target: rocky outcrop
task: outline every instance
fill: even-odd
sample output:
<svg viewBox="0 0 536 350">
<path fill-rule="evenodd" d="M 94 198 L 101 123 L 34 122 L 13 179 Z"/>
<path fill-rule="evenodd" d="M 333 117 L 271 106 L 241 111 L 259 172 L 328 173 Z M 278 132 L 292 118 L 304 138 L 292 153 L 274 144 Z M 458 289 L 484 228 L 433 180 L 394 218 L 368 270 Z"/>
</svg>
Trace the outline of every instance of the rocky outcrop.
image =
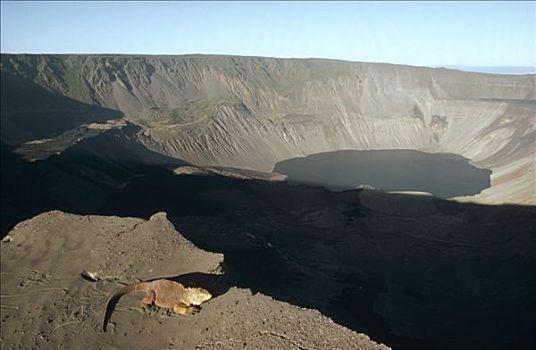
<svg viewBox="0 0 536 350">
<path fill-rule="evenodd" d="M 536 146 L 535 95 L 535 75 L 516 76 L 470 73 L 453 70 L 315 59 L 278 59 L 253 57 L 205 56 L 36 55 L 2 55 L 2 76 L 16 76 L 76 102 L 122 112 L 125 117 L 142 128 L 136 139 L 152 150 L 197 165 L 223 166 L 270 172 L 276 162 L 293 157 L 344 149 L 414 149 L 423 151 L 455 153 L 471 159 L 476 166 L 492 169 L 491 187 L 475 197 L 460 199 L 493 203 L 536 203 L 536 166 L 532 155 Z M 27 131 L 16 139 L 17 118 L 8 101 L 2 112 L 2 139 L 11 143 L 32 141 L 29 137 L 39 138 L 38 132 Z"/>
</svg>

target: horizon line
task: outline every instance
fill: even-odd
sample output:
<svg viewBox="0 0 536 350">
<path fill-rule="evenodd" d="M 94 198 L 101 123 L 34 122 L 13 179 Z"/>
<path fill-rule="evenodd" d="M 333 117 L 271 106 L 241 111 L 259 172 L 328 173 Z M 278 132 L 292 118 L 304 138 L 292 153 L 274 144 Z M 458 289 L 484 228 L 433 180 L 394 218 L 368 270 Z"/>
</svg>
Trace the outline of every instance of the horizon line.
<svg viewBox="0 0 536 350">
<path fill-rule="evenodd" d="M 363 61 L 344 58 L 322 57 L 303 57 L 289 56 L 285 57 L 281 56 L 266 56 L 251 54 L 208 53 L 138 53 L 86 52 L 81 53 L 65 52 L 46 53 L 30 52 L 0 52 L 0 55 L 30 55 L 87 56 L 217 56 L 234 57 L 255 58 L 309 60 L 326 60 L 359 63 L 387 64 L 419 67 L 440 68 L 521 68 L 530 68 L 536 70 L 536 62 L 532 64 L 514 64 L 486 65 L 478 64 L 472 65 L 452 63 L 438 63 L 429 65 L 420 63 L 405 63 L 381 61 Z"/>
</svg>

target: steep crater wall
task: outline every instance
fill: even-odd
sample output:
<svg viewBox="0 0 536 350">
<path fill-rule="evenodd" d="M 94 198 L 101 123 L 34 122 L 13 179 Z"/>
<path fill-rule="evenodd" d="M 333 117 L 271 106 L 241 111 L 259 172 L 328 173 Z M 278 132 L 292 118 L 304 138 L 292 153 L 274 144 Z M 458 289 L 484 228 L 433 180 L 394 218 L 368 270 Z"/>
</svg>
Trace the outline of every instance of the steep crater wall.
<svg viewBox="0 0 536 350">
<path fill-rule="evenodd" d="M 413 149 L 429 152 L 444 152 L 458 154 L 470 159 L 474 165 L 492 170 L 491 187 L 475 197 L 459 198 L 489 203 L 536 203 L 536 167 L 533 154 L 536 145 L 535 96 L 535 75 L 516 76 L 470 73 L 453 70 L 315 59 L 304 60 L 222 56 L 22 55 L 2 55 L 2 78 L 8 74 L 34 83 L 51 92 L 85 104 L 122 112 L 125 117 L 142 128 L 136 139 L 151 150 L 198 165 L 229 166 L 270 172 L 277 162 L 295 157 L 337 150 Z M 19 127 L 13 107 L 2 101 L 2 120 L 9 118 L 8 128 L 2 127 L 2 141 L 12 143 L 29 141 L 27 134 L 35 136 L 40 132 L 29 132 L 26 121 L 24 138 L 13 137 Z"/>
</svg>

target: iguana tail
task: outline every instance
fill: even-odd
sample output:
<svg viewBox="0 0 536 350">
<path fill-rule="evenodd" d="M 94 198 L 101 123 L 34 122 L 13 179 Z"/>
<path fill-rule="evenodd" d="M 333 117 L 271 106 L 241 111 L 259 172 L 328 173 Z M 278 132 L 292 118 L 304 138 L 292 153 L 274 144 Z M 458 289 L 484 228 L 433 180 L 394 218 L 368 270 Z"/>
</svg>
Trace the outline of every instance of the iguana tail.
<svg viewBox="0 0 536 350">
<path fill-rule="evenodd" d="M 102 327 L 102 331 L 106 333 L 107 324 L 110 317 L 113 311 L 113 308 L 121 296 L 122 296 L 131 292 L 138 291 L 145 292 L 147 295 L 151 290 L 151 282 L 142 282 L 140 283 L 132 284 L 123 287 L 114 292 L 108 299 L 105 306 Z"/>
</svg>

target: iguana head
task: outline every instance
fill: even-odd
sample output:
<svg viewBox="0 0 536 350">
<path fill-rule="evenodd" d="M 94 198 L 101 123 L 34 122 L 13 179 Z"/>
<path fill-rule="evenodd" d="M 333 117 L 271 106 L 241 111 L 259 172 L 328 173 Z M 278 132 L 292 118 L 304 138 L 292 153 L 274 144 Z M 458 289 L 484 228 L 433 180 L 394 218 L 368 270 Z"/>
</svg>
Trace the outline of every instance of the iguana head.
<svg viewBox="0 0 536 350">
<path fill-rule="evenodd" d="M 206 290 L 202 288 L 195 288 L 189 287 L 191 288 L 186 288 L 185 295 L 186 298 L 191 304 L 192 305 L 196 306 L 201 304 L 206 301 L 212 298 L 212 297 L 211 293 Z"/>
</svg>

